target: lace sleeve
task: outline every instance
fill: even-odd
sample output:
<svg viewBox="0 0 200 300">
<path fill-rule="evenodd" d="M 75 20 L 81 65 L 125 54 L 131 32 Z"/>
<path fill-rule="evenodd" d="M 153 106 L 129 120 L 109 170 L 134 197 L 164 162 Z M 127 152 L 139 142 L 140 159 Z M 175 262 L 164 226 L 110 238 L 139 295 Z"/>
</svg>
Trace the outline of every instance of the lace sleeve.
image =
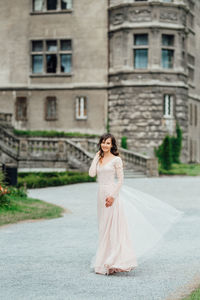
<svg viewBox="0 0 200 300">
<path fill-rule="evenodd" d="M 116 198 L 119 194 L 120 189 L 122 185 L 124 178 L 123 165 L 122 160 L 119 156 L 118 159 L 115 160 L 114 165 L 116 172 L 118 181 L 116 187 L 114 191 L 111 195 L 111 197 Z"/>
<path fill-rule="evenodd" d="M 94 157 L 90 167 L 89 169 L 89 173 L 88 171 L 90 177 L 95 177 L 97 173 L 97 163 L 99 159 L 99 155 L 100 154 L 96 153 L 95 157 Z"/>
</svg>

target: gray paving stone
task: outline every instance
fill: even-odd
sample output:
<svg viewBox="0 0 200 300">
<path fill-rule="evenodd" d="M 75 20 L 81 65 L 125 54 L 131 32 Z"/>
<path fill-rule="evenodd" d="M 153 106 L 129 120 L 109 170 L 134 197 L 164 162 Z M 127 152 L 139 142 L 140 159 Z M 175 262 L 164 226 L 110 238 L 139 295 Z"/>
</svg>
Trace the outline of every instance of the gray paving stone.
<svg viewBox="0 0 200 300">
<path fill-rule="evenodd" d="M 97 183 L 87 183 L 33 190 L 29 190 L 30 196 L 63 206 L 70 209 L 71 213 L 66 214 L 60 218 L 29 223 L 22 223 L 14 224 L 0 228 L 0 300 L 7 300 L 69 300 L 101 299 L 130 300 L 164 300 L 179 290 L 187 291 L 187 285 L 199 274 L 200 264 L 200 177 L 166 177 L 164 178 L 149 178 L 125 179 L 125 184 L 151 194 L 185 212 L 184 216 L 166 235 L 164 240 L 151 253 L 146 255 L 139 263 L 137 269 L 128 273 L 123 273 L 107 276 L 94 274 L 90 268 L 90 260 L 96 250 L 97 238 Z"/>
</svg>

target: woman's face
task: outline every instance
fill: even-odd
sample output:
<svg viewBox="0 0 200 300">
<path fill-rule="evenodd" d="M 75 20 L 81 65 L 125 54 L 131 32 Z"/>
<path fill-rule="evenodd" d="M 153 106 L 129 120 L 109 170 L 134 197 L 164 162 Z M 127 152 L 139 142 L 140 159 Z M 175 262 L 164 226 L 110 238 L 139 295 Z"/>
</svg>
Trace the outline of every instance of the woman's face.
<svg viewBox="0 0 200 300">
<path fill-rule="evenodd" d="M 107 139 L 101 142 L 101 149 L 105 152 L 110 152 L 111 146 L 112 148 L 112 143 L 111 138 L 107 138 Z"/>
</svg>

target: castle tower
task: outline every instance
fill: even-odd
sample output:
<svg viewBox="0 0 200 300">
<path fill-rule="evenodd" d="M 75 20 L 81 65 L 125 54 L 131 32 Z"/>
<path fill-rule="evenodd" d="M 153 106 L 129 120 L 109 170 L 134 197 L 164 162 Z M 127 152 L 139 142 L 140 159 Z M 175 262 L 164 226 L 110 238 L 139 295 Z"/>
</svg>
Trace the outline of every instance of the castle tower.
<svg viewBox="0 0 200 300">
<path fill-rule="evenodd" d="M 195 30 L 200 28 L 195 27 L 195 1 L 161 1 L 157 0 L 141 1 L 111 0 L 109 4 L 109 77 L 108 100 L 108 110 L 110 131 L 120 138 L 127 135 L 128 148 L 143 153 L 152 155 L 155 147 L 159 144 L 167 133 L 171 134 L 175 132 L 176 120 L 183 131 L 183 143 L 182 160 L 188 160 L 188 134 L 189 130 L 188 113 L 188 105 L 190 97 L 198 84 L 194 82 L 195 60 L 195 54 L 200 58 L 200 54 L 196 54 L 196 35 Z M 200 22 L 200 17 L 197 13 L 198 24 Z"/>
</svg>

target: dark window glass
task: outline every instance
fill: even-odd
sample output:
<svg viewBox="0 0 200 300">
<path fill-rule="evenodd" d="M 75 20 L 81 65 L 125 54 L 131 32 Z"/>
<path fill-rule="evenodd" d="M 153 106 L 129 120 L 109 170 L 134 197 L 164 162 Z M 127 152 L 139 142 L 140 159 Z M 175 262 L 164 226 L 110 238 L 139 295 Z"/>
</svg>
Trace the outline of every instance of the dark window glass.
<svg viewBox="0 0 200 300">
<path fill-rule="evenodd" d="M 71 9 L 72 7 L 72 0 L 61 0 L 61 9 Z"/>
<path fill-rule="evenodd" d="M 146 69 L 148 65 L 148 50 L 146 49 L 135 49 L 134 52 L 134 68 L 137 69 Z"/>
<path fill-rule="evenodd" d="M 173 62 L 174 52 L 173 50 L 163 49 L 162 50 L 162 67 L 165 68 L 173 68 Z"/>
<path fill-rule="evenodd" d="M 56 54 L 52 54 L 50 55 L 46 55 L 46 72 L 49 73 L 56 73 L 57 67 L 57 56 Z"/>
<path fill-rule="evenodd" d="M 48 40 L 46 43 L 47 47 L 47 51 L 51 52 L 52 50 L 53 52 L 57 51 L 57 41 L 52 40 Z"/>
<path fill-rule="evenodd" d="M 134 37 L 134 45 L 148 45 L 148 34 L 135 34 Z"/>
<path fill-rule="evenodd" d="M 38 52 L 43 51 L 43 41 L 32 41 L 32 51 L 34 52 Z"/>
<path fill-rule="evenodd" d="M 61 54 L 60 58 L 61 57 L 60 61 L 61 59 L 61 72 L 66 73 L 72 72 L 71 71 L 71 54 Z"/>
<path fill-rule="evenodd" d="M 57 8 L 57 0 L 47 0 L 47 10 L 56 10 Z"/>
<path fill-rule="evenodd" d="M 173 46 L 174 44 L 174 35 L 169 35 L 163 34 L 162 37 L 162 45 L 167 46 Z"/>
<path fill-rule="evenodd" d="M 16 101 L 16 120 L 26 120 L 27 118 L 27 99 L 24 97 L 18 97 Z"/>
<path fill-rule="evenodd" d="M 62 51 L 67 50 L 71 50 L 72 49 L 71 40 L 61 40 L 61 50 L 64 50 Z"/>
<path fill-rule="evenodd" d="M 32 72 L 35 73 L 42 73 L 43 71 L 43 56 L 41 55 L 33 55 L 32 58 Z"/>
</svg>

